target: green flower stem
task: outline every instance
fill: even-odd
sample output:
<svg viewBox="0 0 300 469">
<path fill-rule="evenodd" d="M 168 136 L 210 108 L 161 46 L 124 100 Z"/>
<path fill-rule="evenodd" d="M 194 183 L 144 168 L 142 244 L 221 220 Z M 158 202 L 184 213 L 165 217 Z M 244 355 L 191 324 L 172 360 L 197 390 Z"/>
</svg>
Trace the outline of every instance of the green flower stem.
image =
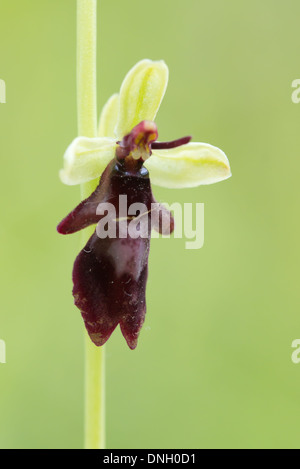
<svg viewBox="0 0 300 469">
<path fill-rule="evenodd" d="M 97 8 L 97 0 L 77 0 L 77 96 L 78 118 L 78 132 L 80 136 L 93 137 L 97 137 L 97 101 L 96 70 Z M 105 385 L 104 352 L 103 347 L 99 348 L 94 345 L 86 333 L 85 374 L 85 449 L 103 449 L 105 446 Z M 81 193 L 82 199 L 88 197 L 95 188 L 98 181 L 92 181 L 81 186 Z M 81 241 L 83 246 L 85 244 L 95 229 L 93 228 L 84 230 Z"/>
<path fill-rule="evenodd" d="M 105 449 L 105 352 L 104 348 L 96 348 L 86 333 L 86 354 L 85 377 L 85 449 Z"/>
<path fill-rule="evenodd" d="M 96 52 L 97 30 L 97 21 L 96 17 L 97 7 L 97 0 L 78 0 L 77 5 L 77 94 L 78 118 L 79 135 L 89 137 L 96 137 L 97 127 L 97 98 L 96 75 Z"/>
</svg>

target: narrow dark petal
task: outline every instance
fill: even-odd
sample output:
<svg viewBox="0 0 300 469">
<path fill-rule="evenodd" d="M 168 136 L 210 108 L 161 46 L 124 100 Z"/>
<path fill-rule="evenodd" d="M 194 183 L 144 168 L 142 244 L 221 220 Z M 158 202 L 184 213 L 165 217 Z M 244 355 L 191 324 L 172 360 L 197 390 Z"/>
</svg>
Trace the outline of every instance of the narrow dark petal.
<svg viewBox="0 0 300 469">
<path fill-rule="evenodd" d="M 102 175 L 100 183 L 92 194 L 88 198 L 84 200 L 66 217 L 61 221 L 57 227 L 57 231 L 61 234 L 71 234 L 83 229 L 93 224 L 95 224 L 99 221 L 101 217 L 95 213 L 99 203 L 106 201 L 109 197 L 110 193 L 109 188 L 109 176 L 115 163 L 113 160 L 108 166 Z"/>
<path fill-rule="evenodd" d="M 97 199 L 97 194 L 93 193 L 89 198 L 83 201 L 66 217 L 61 221 L 57 227 L 58 233 L 66 235 L 74 233 L 87 227 L 98 222 L 100 217 L 96 215 L 96 210 L 99 203 Z"/>
<path fill-rule="evenodd" d="M 154 150 L 165 149 L 170 149 L 174 148 L 187 144 L 191 141 L 192 137 L 190 136 L 186 136 L 188 137 L 183 137 L 179 139 L 173 141 L 165 142 L 154 142 L 151 144 L 151 148 Z"/>
</svg>

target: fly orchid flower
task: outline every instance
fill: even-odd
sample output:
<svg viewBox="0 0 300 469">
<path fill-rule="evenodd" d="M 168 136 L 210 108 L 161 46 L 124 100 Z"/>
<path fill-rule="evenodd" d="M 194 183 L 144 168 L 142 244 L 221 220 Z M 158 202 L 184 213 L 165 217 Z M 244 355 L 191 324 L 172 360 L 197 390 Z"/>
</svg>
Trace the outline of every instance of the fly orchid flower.
<svg viewBox="0 0 300 469">
<path fill-rule="evenodd" d="M 85 183 L 100 177 L 100 181 L 95 191 L 75 208 L 58 226 L 58 232 L 62 234 L 73 233 L 93 224 L 98 224 L 96 230 L 76 259 L 73 271 L 73 293 L 76 305 L 80 310 L 90 337 L 96 346 L 101 346 L 106 342 L 118 324 L 130 348 L 134 350 L 145 318 L 146 308 L 145 293 L 148 271 L 148 259 L 152 227 L 163 234 L 170 234 L 174 228 L 174 218 L 164 207 L 156 203 L 152 193 L 149 175 L 153 184 L 170 188 L 185 188 L 222 181 L 231 176 L 228 159 L 221 150 L 208 144 L 190 142 L 190 136 L 169 142 L 159 142 L 157 128 L 154 120 L 166 90 L 168 79 L 168 68 L 163 61 L 142 60 L 133 67 L 125 77 L 119 93 L 112 96 L 105 105 L 100 118 L 99 138 L 78 137 L 72 142 L 64 156 L 64 167 L 59 174 L 62 182 L 69 185 Z M 103 226 L 113 218 L 116 225 L 115 236 L 102 236 L 98 229 L 99 225 Z M 123 196 L 127 196 L 127 205 L 145 207 L 144 213 L 138 207 L 136 212 L 124 216 L 120 202 Z M 130 229 L 130 224 L 141 227 L 143 219 L 146 227 L 138 237 Z M 157 212 L 156 222 L 148 223 L 153 210 Z M 109 218 L 106 214 L 110 203 L 115 213 Z"/>
</svg>

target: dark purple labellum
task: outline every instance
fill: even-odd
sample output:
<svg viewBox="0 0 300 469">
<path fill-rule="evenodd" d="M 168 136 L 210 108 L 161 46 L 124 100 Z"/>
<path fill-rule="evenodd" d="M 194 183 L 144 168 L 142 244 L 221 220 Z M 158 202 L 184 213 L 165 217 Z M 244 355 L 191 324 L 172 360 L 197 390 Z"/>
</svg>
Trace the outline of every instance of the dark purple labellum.
<svg viewBox="0 0 300 469">
<path fill-rule="evenodd" d="M 151 145 L 158 136 L 155 123 L 141 122 L 119 145 L 116 158 L 109 163 L 101 178 L 98 186 L 91 196 L 79 204 L 58 226 L 58 232 L 62 234 L 74 233 L 93 224 L 98 224 L 96 230 L 75 260 L 73 271 L 73 293 L 76 305 L 80 310 L 90 337 L 96 346 L 101 346 L 106 342 L 118 324 L 129 346 L 132 350 L 137 346 L 138 336 L 145 319 L 146 309 L 145 291 L 148 273 L 148 258 L 150 246 L 151 231 L 152 227 L 163 234 L 171 233 L 174 228 L 174 221 L 170 212 L 153 198 L 148 171 L 143 166 L 144 156 L 151 153 Z M 131 207 L 135 204 L 142 204 L 144 211 L 137 209 L 136 213 L 124 213 L 122 202 L 125 195 L 127 207 Z M 99 226 L 104 227 L 113 223 L 115 229 L 112 237 L 109 231 L 103 236 L 98 231 Z M 108 205 L 114 209 L 112 215 L 105 209 Z M 176 142 L 186 143 L 186 139 L 182 139 Z M 131 231 L 131 225 L 135 226 L 135 231 Z M 136 237 L 137 232 L 142 235 Z M 105 208 L 99 211 L 99 207 Z"/>
</svg>

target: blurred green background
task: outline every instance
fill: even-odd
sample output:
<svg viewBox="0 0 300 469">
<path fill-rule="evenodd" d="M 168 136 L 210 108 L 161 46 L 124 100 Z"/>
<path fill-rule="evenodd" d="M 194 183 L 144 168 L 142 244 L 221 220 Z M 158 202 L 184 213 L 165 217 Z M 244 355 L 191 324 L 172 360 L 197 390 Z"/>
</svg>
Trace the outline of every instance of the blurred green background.
<svg viewBox="0 0 300 469">
<path fill-rule="evenodd" d="M 136 0 L 102 0 L 99 6 L 98 68 L 99 110 L 109 96 L 118 90 L 125 73 L 141 58 L 164 59 L 170 67 L 169 87 L 157 119 L 161 139 L 172 139 L 186 134 L 221 147 L 229 157 L 233 174 L 230 180 L 216 185 L 181 191 L 154 188 L 155 195 L 161 202 L 205 202 L 205 247 L 198 251 L 186 251 L 183 240 L 153 240 L 147 296 L 148 312 L 137 350 L 130 352 L 118 328 L 107 345 L 107 448 L 299 448 L 300 390 L 300 367 L 291 362 L 291 342 L 300 336 L 299 297 L 299 143 L 300 105 L 291 103 L 292 81 L 300 76 L 299 45 L 300 1 L 245 0 L 152 0 L 150 4 Z M 1 277 L 0 337 L 7 342 L 7 364 L 0 364 L 0 448 L 81 448 L 83 439 L 83 324 L 78 310 L 73 306 L 71 278 L 72 263 L 78 251 L 79 236 L 61 237 L 56 232 L 55 226 L 79 200 L 79 188 L 63 186 L 58 178 L 64 150 L 76 135 L 76 0 L 0 0 L 0 76 L 7 84 L 7 104 L 0 104 L 1 206 L 0 241 Z"/>
</svg>

